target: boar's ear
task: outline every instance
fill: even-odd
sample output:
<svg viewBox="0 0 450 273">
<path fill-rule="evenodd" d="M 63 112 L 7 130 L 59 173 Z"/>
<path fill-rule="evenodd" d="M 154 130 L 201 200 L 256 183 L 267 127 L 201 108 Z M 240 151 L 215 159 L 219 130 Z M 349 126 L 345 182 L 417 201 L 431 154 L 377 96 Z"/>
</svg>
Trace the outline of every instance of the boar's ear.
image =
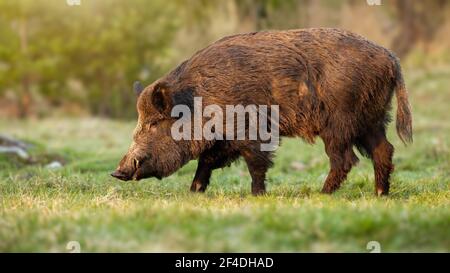
<svg viewBox="0 0 450 273">
<path fill-rule="evenodd" d="M 185 88 L 181 90 L 172 92 L 170 91 L 168 86 L 164 83 L 158 83 L 155 87 L 152 93 L 152 97 L 151 99 L 152 103 L 157 110 L 165 114 L 170 115 L 170 110 L 171 112 L 173 106 L 178 105 L 187 105 L 192 111 L 194 103 L 194 88 L 190 87 Z"/>
<path fill-rule="evenodd" d="M 168 86 L 164 83 L 161 82 L 157 84 L 156 85 L 151 95 L 151 101 L 153 105 L 158 111 L 166 113 L 168 112 L 168 109 L 170 109 L 172 104 L 169 93 Z"/>
<path fill-rule="evenodd" d="M 138 81 L 135 81 L 133 85 L 133 89 L 136 95 L 136 96 L 140 97 L 139 96 L 142 92 L 144 89 L 143 85 Z"/>
</svg>

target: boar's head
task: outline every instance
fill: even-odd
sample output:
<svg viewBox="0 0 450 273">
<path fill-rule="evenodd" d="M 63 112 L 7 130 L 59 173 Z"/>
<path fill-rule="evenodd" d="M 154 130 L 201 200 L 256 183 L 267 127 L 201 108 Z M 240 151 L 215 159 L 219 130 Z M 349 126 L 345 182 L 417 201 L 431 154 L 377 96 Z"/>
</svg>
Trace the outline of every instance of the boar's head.
<svg viewBox="0 0 450 273">
<path fill-rule="evenodd" d="M 193 144 L 186 140 L 175 141 L 171 135 L 171 126 L 177 120 L 169 115 L 175 103 L 174 98 L 174 94 L 168 84 L 162 81 L 158 81 L 144 89 L 140 85 L 135 83 L 135 90 L 138 96 L 137 104 L 138 118 L 138 122 L 133 134 L 133 141 L 127 152 L 120 162 L 118 168 L 110 175 L 121 180 L 139 180 L 144 178 L 153 177 L 160 179 L 173 173 L 190 160 L 197 156 L 199 147 L 196 144 L 196 149 L 192 149 Z M 192 100 L 193 93 L 189 91 L 175 97 L 181 98 L 184 102 Z"/>
</svg>

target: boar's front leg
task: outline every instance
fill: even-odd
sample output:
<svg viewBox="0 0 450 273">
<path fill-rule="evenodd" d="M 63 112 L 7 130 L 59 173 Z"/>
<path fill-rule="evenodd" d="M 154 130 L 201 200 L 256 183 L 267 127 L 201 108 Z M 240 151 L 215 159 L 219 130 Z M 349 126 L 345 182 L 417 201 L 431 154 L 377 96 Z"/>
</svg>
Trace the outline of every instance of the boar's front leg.
<svg viewBox="0 0 450 273">
<path fill-rule="evenodd" d="M 191 192 L 204 192 L 209 184 L 210 177 L 212 172 L 212 168 L 205 162 L 209 161 L 204 159 L 201 155 L 198 161 L 198 166 L 192 183 L 190 189 Z"/>
<path fill-rule="evenodd" d="M 229 166 L 233 161 L 239 157 L 239 153 L 235 151 L 223 143 L 217 143 L 210 149 L 201 154 L 198 161 L 198 166 L 192 183 L 190 189 L 193 192 L 204 192 L 209 184 L 210 178 L 213 170 L 227 166 Z"/>
<path fill-rule="evenodd" d="M 268 152 L 264 152 L 257 150 L 252 149 L 252 150 L 247 149 L 241 153 L 245 160 L 249 170 L 252 180 L 251 188 L 252 194 L 256 196 L 265 194 L 266 190 L 265 185 L 265 178 L 267 170 L 271 167 L 272 163 L 271 158 L 271 154 Z"/>
</svg>

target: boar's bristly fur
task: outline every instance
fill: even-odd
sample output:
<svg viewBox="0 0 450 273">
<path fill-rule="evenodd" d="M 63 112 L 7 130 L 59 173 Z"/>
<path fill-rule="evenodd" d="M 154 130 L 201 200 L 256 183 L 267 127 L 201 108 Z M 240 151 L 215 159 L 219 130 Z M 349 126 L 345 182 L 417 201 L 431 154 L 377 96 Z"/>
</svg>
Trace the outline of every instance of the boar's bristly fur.
<svg viewBox="0 0 450 273">
<path fill-rule="evenodd" d="M 113 176 L 125 180 L 168 176 L 192 159 L 198 159 L 198 167 L 191 187 L 192 191 L 206 191 L 213 170 L 227 166 L 240 157 L 244 158 L 252 178 L 252 194 L 264 194 L 266 173 L 272 162 L 272 153 L 260 150 L 261 140 L 174 140 L 169 132 L 176 119 L 170 116 L 171 109 L 180 103 L 192 109 L 194 97 L 201 97 L 203 107 L 214 104 L 225 110 L 225 105 L 279 105 L 279 136 L 300 137 L 311 144 L 317 137 L 321 137 L 330 160 L 330 170 L 321 192 L 331 193 L 338 189 L 350 170 L 358 161 L 353 146 L 373 161 L 375 176 L 375 193 L 381 196 L 389 193 L 389 178 L 393 168 L 392 159 L 394 148 L 386 137 L 386 128 L 390 118 L 391 100 L 395 92 L 397 100 L 397 132 L 404 143 L 412 141 L 412 118 L 406 90 L 399 62 L 392 52 L 367 40 L 359 35 L 337 29 L 318 28 L 298 30 L 258 32 L 226 37 L 199 51 L 172 71 L 144 89 L 138 98 L 137 107 L 139 116 L 133 142 L 128 152 L 123 158 Z"/>
</svg>

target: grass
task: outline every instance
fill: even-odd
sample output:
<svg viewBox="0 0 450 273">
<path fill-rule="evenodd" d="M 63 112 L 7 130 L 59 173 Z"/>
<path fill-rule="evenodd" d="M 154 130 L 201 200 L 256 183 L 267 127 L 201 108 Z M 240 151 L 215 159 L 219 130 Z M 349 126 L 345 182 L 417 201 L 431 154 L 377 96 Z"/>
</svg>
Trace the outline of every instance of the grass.
<svg viewBox="0 0 450 273">
<path fill-rule="evenodd" d="M 250 177 L 242 160 L 229 168 L 215 171 L 210 186 L 205 194 L 191 194 L 188 190 L 197 162 L 192 161 L 175 174 L 161 181 L 150 179 L 139 182 L 122 182 L 112 179 L 109 175 L 129 145 L 134 123 L 88 118 L 60 118 L 19 121 L 0 121 L 0 131 L 34 143 L 33 154 L 41 164 L 27 165 L 16 159 L 0 157 L 0 252 L 65 252 L 68 241 L 79 241 L 82 252 L 113 251 L 183 251 L 290 252 L 295 251 L 368 252 L 366 246 L 369 241 L 379 241 L 383 252 L 415 252 L 419 251 L 450 252 L 450 123 L 448 117 L 450 94 L 450 68 L 431 71 L 410 70 L 406 73 L 414 113 L 415 141 L 413 145 L 404 148 L 390 125 L 389 138 L 396 148 L 395 159 L 396 169 L 392 179 L 391 196 L 377 199 L 373 194 L 373 174 L 371 162 L 361 157 L 361 161 L 338 192 L 330 196 L 318 193 L 328 170 L 328 161 L 320 141 L 314 146 L 305 144 L 299 139 L 284 139 L 268 178 L 268 195 L 261 197 L 250 196 Z M 59 156 L 67 163 L 63 168 L 55 170 L 46 169 L 44 164 Z"/>
</svg>

